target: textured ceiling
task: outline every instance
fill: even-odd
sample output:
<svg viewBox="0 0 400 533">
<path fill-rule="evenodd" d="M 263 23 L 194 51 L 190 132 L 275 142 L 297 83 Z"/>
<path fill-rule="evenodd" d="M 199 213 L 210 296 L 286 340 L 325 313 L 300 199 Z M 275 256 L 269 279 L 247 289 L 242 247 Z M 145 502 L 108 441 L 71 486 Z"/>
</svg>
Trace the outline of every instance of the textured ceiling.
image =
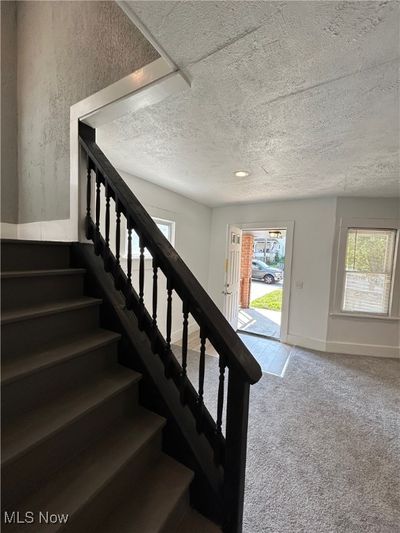
<svg viewBox="0 0 400 533">
<path fill-rule="evenodd" d="M 117 168 L 156 183 L 211 206 L 276 199 L 334 195 L 385 196 L 399 195 L 399 4 L 392 2 L 164 2 L 130 2 L 137 15 L 176 63 L 185 70 L 191 80 L 191 89 L 131 115 L 127 115 L 99 130 L 99 142 Z M 232 174 L 238 168 L 252 172 L 248 178 L 237 178 Z"/>
</svg>

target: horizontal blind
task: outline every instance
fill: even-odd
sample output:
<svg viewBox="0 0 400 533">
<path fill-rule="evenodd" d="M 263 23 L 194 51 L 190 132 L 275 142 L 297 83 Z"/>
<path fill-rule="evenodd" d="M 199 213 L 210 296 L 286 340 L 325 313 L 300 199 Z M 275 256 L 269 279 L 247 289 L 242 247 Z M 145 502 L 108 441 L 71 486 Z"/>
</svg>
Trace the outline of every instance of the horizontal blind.
<svg viewBox="0 0 400 533">
<path fill-rule="evenodd" d="M 396 230 L 390 229 L 373 229 L 349 228 L 347 234 L 344 288 L 342 307 L 342 311 L 381 314 L 388 314 L 389 309 L 394 260 L 394 254 L 396 238 Z"/>
</svg>

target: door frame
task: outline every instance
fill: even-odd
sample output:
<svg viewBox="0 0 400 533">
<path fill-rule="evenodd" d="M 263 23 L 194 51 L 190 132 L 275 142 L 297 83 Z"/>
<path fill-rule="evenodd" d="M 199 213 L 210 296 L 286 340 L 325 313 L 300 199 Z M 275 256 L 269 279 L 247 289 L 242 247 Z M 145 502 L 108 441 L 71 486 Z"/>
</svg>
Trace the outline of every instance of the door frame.
<svg viewBox="0 0 400 533">
<path fill-rule="evenodd" d="M 289 329 L 290 304 L 292 281 L 292 263 L 293 251 L 294 229 L 294 220 L 285 220 L 267 219 L 263 222 L 243 223 L 231 223 L 227 225 L 225 259 L 225 279 L 226 281 L 227 268 L 229 228 L 231 226 L 235 226 L 239 228 L 243 231 L 258 230 L 262 230 L 270 228 L 286 230 L 285 255 L 285 265 L 283 287 L 283 294 L 281 320 L 280 337 L 280 342 L 287 342 Z M 225 313 L 225 297 L 224 299 L 224 315 Z"/>
</svg>

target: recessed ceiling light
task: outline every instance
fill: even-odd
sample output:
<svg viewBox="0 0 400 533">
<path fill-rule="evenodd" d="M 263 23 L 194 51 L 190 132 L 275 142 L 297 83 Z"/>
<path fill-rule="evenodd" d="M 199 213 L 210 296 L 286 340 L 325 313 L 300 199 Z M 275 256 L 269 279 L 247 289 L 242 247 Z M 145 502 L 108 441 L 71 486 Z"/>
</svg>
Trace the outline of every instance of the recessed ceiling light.
<svg viewBox="0 0 400 533">
<path fill-rule="evenodd" d="M 250 175 L 250 172 L 243 170 L 237 170 L 239 171 L 235 171 L 234 174 L 237 177 L 246 177 Z"/>
</svg>

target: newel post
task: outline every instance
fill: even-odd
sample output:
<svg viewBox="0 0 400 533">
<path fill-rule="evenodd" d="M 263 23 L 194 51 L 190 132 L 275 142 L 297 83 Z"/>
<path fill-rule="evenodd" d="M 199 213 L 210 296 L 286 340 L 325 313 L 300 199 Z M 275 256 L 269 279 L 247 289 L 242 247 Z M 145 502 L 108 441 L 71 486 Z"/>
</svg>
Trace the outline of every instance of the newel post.
<svg viewBox="0 0 400 533">
<path fill-rule="evenodd" d="M 78 240 L 81 242 L 86 242 L 91 239 L 88 233 L 88 221 L 89 217 L 94 215 L 95 201 L 96 186 L 95 182 L 90 179 L 92 167 L 89 155 L 78 143 L 78 163 L 79 167 L 78 174 L 78 207 L 77 211 L 78 221 Z M 95 142 L 95 129 L 79 121 L 78 124 L 78 135 L 86 141 Z"/>
<path fill-rule="evenodd" d="M 249 390 L 250 386 L 248 382 L 244 380 L 237 370 L 232 368 L 229 372 L 227 403 L 226 432 L 225 467 L 224 486 L 224 510 L 225 522 L 223 528 L 224 533 L 242 533 L 242 528 L 246 464 L 248 417 L 249 405 Z"/>
</svg>

